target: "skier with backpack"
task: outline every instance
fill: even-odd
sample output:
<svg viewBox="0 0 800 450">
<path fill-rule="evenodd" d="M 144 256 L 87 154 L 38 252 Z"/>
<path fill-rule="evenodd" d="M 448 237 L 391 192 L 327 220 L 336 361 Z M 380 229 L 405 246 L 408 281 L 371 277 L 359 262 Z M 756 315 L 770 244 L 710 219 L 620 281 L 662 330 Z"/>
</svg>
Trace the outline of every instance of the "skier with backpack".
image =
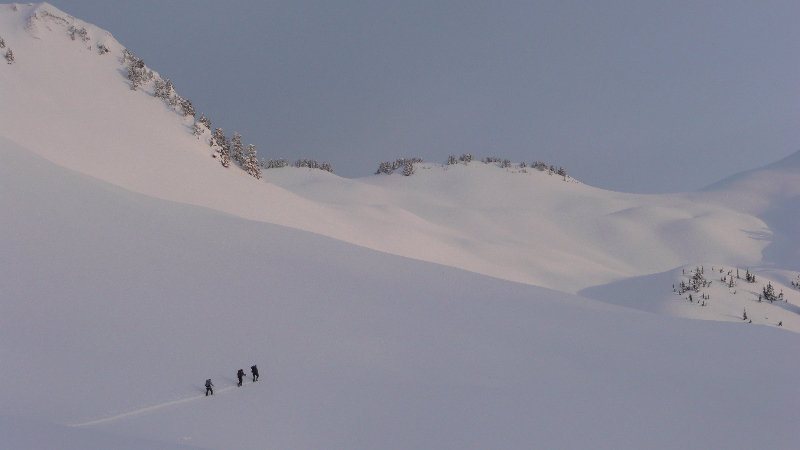
<svg viewBox="0 0 800 450">
<path fill-rule="evenodd" d="M 251 371 L 253 379 L 253 382 L 257 381 L 259 376 L 258 370 L 256 365 L 252 365 L 254 366 L 251 366 Z"/>
<path fill-rule="evenodd" d="M 243 370 L 244 369 L 239 369 L 237 373 L 238 381 L 238 387 L 241 387 L 243 382 L 243 377 L 245 374 Z"/>
<path fill-rule="evenodd" d="M 213 386 L 214 386 L 210 379 L 207 379 L 205 383 L 206 391 L 206 396 L 208 396 L 210 391 L 211 396 L 212 394 L 213 396 Z"/>
</svg>

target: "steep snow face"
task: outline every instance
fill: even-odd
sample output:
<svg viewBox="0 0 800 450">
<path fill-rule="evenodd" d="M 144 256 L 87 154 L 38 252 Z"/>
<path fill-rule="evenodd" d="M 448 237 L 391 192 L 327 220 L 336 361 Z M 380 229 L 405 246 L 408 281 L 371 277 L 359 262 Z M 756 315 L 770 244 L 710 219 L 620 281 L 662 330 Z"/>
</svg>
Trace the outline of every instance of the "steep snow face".
<svg viewBox="0 0 800 450">
<path fill-rule="evenodd" d="M 192 133 L 193 122 L 153 96 L 153 82 L 134 92 L 124 76 L 123 49 L 107 32 L 73 18 L 47 4 L 31 6 L 0 6 L 0 34 L 14 50 L 16 64 L 0 65 L 0 134 L 57 164 L 147 196 L 212 208 L 242 217 L 301 229 L 390 253 L 448 265 L 505 279 L 571 291 L 627 277 L 666 270 L 696 260 L 713 260 L 739 265 L 757 264 L 765 242 L 751 237 L 765 233 L 764 223 L 746 214 L 679 196 L 635 196 L 604 191 L 530 169 L 526 174 L 477 162 L 452 166 L 422 165 L 412 177 L 397 175 L 348 180 L 314 169 L 265 169 L 266 182 L 251 177 L 238 168 L 221 168 L 207 142 L 208 133 L 196 138 Z M 110 51 L 101 54 L 100 43 Z"/>
</svg>

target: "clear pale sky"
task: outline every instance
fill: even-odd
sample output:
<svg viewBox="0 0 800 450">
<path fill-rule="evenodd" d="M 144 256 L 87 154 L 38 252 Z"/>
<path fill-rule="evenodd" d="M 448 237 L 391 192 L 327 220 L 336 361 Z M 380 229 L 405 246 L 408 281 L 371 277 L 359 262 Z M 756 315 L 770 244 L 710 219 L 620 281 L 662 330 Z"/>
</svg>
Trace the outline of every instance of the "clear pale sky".
<svg viewBox="0 0 800 450">
<path fill-rule="evenodd" d="M 347 178 L 372 175 L 381 161 L 411 156 L 443 164 L 449 154 L 473 153 L 477 158 L 496 156 L 529 163 L 539 160 L 564 168 L 578 180 L 601 188 L 628 192 L 659 193 L 698 189 L 727 176 L 776 161 L 800 149 L 800 3 L 796 1 L 496 1 L 257 1 L 51 0 L 57 8 L 107 30 L 152 68 L 173 81 L 177 91 L 230 135 L 238 130 L 246 144 L 256 144 L 260 158 L 313 158 L 332 163 L 334 172 Z"/>
</svg>

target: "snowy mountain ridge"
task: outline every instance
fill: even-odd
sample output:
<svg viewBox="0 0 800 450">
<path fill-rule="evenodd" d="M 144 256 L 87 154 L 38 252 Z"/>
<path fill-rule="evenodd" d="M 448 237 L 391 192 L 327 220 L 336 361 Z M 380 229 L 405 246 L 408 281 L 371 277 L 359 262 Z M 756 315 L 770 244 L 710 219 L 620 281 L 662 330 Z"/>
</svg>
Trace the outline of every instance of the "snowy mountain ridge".
<svg viewBox="0 0 800 450">
<path fill-rule="evenodd" d="M 152 197 L 203 206 L 246 218 L 305 230 L 385 252 L 448 265 L 501 278 L 574 292 L 593 285 L 670 269 L 691 261 L 712 260 L 741 266 L 757 264 L 763 243 L 748 237 L 765 229 L 758 218 L 706 202 L 697 202 L 682 194 L 655 196 L 612 193 L 537 172 L 507 174 L 507 170 L 476 162 L 446 166 L 430 165 L 420 168 L 413 177 L 375 176 L 352 180 L 319 171 L 306 172 L 302 169 L 263 170 L 266 182 L 254 180 L 241 170 L 225 170 L 212 158 L 216 153 L 202 138 L 192 135 L 192 122 L 153 97 L 149 88 L 132 91 L 124 75 L 123 48 L 102 30 L 83 24 L 47 4 L 17 8 L 6 6 L 3 19 L 12 30 L 21 23 L 41 23 L 35 34 L 18 30 L 6 39 L 19 56 L 16 63 L 2 68 L 7 81 L 0 94 L 8 107 L 0 111 L 0 134 L 59 165 Z M 110 53 L 101 55 L 69 37 L 67 23 L 87 29 L 89 44 L 108 38 Z M 50 67 L 69 67 L 70 78 Z M 680 236 L 692 232 L 696 237 L 685 243 Z M 58 120 L 40 121 L 44 112 Z"/>
<path fill-rule="evenodd" d="M 349 180 L 325 171 L 291 167 L 263 170 L 263 180 L 221 163 L 208 128 L 198 137 L 192 118 L 156 96 L 152 80 L 134 91 L 126 76 L 126 51 L 110 34 L 44 3 L 0 5 L 0 37 L 15 58 L 0 68 L 0 266 L 4 288 L 0 296 L 0 378 L 24 380 L 0 392 L 7 420 L 0 418 L 0 445 L 29 446 L 38 422 L 56 447 L 96 448 L 195 445 L 203 447 L 404 448 L 637 447 L 796 448 L 797 415 L 792 358 L 800 330 L 798 289 L 798 156 L 735 177 L 698 192 L 664 195 L 637 195 L 606 191 L 542 172 L 479 162 L 417 165 L 413 177 L 396 173 Z M 264 380 L 236 388 L 234 370 L 258 363 Z M 692 279 L 699 267 L 710 283 L 697 290 L 673 289 Z M 769 282 L 787 301 L 759 302 L 757 296 Z M 205 399 L 202 382 L 211 376 L 218 394 Z M 755 274 L 756 284 L 734 277 L 737 269 Z M 67 433 L 51 424 L 73 425 Z"/>
</svg>

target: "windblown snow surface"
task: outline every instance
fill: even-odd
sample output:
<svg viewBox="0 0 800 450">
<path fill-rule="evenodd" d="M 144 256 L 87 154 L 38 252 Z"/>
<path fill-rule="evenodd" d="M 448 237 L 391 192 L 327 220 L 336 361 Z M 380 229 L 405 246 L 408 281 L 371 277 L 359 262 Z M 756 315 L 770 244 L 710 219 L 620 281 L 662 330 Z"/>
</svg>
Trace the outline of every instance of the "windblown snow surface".
<svg viewBox="0 0 800 450">
<path fill-rule="evenodd" d="M 154 96 L 152 83 L 133 91 L 124 76 L 123 47 L 108 33 L 46 4 L 0 5 L 0 35 L 16 62 L 0 65 L 0 373 L 0 447 L 7 448 L 777 448 L 798 448 L 800 423 L 798 366 L 800 295 L 797 291 L 800 156 L 736 176 L 700 192 L 645 196 L 604 191 L 548 172 L 476 162 L 454 165 L 420 164 L 412 177 L 395 174 L 346 179 L 316 169 L 268 169 L 259 181 L 237 167 L 221 167 L 205 135 L 193 136 L 192 122 Z M 673 286 L 689 280 L 700 266 L 711 285 L 698 292 L 673 292 Z M 258 363 L 262 380 L 236 388 L 235 372 Z M 784 293 L 784 302 L 756 301 L 767 282 Z M 216 394 L 205 398 L 203 381 L 212 378 Z M 87 39 L 70 37 L 69 27 L 86 30 Z M 756 284 L 742 279 L 746 269 L 757 275 Z M 260 148 L 260 158 L 279 158 Z"/>
</svg>

